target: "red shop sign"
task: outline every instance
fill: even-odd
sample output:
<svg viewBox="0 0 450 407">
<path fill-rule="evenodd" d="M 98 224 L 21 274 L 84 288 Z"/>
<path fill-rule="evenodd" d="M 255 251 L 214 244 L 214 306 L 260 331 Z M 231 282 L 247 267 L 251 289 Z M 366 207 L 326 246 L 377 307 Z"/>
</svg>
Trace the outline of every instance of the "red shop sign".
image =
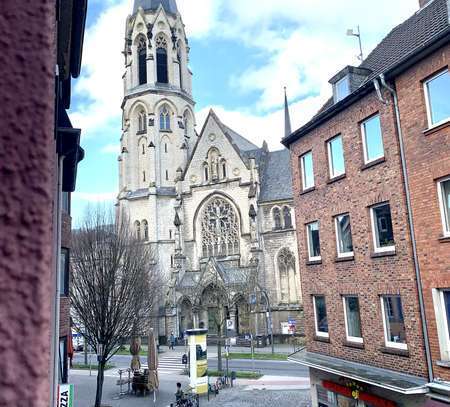
<svg viewBox="0 0 450 407">
<path fill-rule="evenodd" d="M 368 393 L 360 392 L 358 398 L 360 400 L 369 403 L 375 407 L 396 407 L 397 405 L 396 403 L 379 397 Z M 342 395 L 349 398 L 353 398 L 351 389 L 347 387 L 328 381 L 323 381 L 323 387 L 326 389 Z"/>
</svg>

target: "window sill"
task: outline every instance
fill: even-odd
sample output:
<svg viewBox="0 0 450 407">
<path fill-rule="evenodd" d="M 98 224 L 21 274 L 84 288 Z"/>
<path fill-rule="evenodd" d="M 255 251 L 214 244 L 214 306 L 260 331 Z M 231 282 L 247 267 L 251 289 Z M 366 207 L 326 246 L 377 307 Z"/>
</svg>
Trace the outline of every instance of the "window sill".
<svg viewBox="0 0 450 407">
<path fill-rule="evenodd" d="M 302 195 L 306 194 L 315 190 L 315 186 L 304 190 L 299 194 Z"/>
<path fill-rule="evenodd" d="M 141 131 L 137 131 L 136 134 L 137 135 L 143 135 L 147 134 L 147 130 L 139 130 Z"/>
<path fill-rule="evenodd" d="M 352 342 L 347 340 L 343 342 L 343 346 L 351 348 L 360 349 L 364 349 L 364 343 Z"/>
<path fill-rule="evenodd" d="M 380 347 L 380 352 L 386 354 L 394 355 L 404 357 L 408 357 L 410 356 L 409 351 L 404 349 L 400 349 L 389 347 L 382 347 L 381 349 Z"/>
<path fill-rule="evenodd" d="M 450 236 L 442 236 L 438 239 L 440 243 L 450 243 Z"/>
<path fill-rule="evenodd" d="M 380 158 L 365 164 L 361 167 L 361 171 L 368 169 L 385 162 L 386 161 L 385 157 L 382 157 Z"/>
<path fill-rule="evenodd" d="M 446 368 L 450 368 L 450 361 L 446 361 L 438 360 L 435 362 L 437 366 Z"/>
<path fill-rule="evenodd" d="M 336 257 L 335 260 L 336 263 L 345 262 L 354 261 L 355 259 L 354 255 L 350 256 L 344 257 Z"/>
<path fill-rule="evenodd" d="M 307 266 L 318 265 L 322 264 L 322 260 L 315 260 L 313 261 L 307 261 L 306 264 Z"/>
<path fill-rule="evenodd" d="M 371 254 L 371 258 L 376 258 L 389 257 L 396 256 L 396 251 L 395 249 L 393 250 L 382 252 L 372 252 Z"/>
<path fill-rule="evenodd" d="M 450 118 L 445 121 L 441 123 L 439 123 L 423 131 L 424 136 L 428 136 L 433 134 L 439 131 L 448 127 L 450 127 Z"/>
<path fill-rule="evenodd" d="M 328 337 L 324 337 L 315 335 L 314 337 L 314 341 L 326 343 L 330 343 L 330 338 Z"/>
<path fill-rule="evenodd" d="M 166 130 L 160 129 L 159 131 L 162 133 L 172 133 L 172 130 Z"/>
<path fill-rule="evenodd" d="M 338 176 L 331 178 L 327 181 L 327 184 L 332 184 L 336 182 L 346 178 L 346 174 L 345 173 Z"/>
</svg>

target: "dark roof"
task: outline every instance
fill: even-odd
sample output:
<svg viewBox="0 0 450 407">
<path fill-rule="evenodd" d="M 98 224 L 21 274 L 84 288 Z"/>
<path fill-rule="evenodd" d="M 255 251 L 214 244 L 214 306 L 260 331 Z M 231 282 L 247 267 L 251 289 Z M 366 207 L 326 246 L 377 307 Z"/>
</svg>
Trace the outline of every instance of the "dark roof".
<svg viewBox="0 0 450 407">
<path fill-rule="evenodd" d="M 362 63 L 360 67 L 372 71 L 367 77 L 351 95 L 337 103 L 333 103 L 333 99 L 328 100 L 315 116 L 306 124 L 289 136 L 283 139 L 283 144 L 288 145 L 340 111 L 364 95 L 364 91 L 373 90 L 372 80 L 382 74 L 387 75 L 392 72 L 400 73 L 400 68 L 409 66 L 408 62 L 414 61 L 414 57 L 426 52 L 434 52 L 431 46 L 444 39 L 447 43 L 450 39 L 450 0 L 432 0 L 429 4 L 419 10 L 407 20 L 392 30 L 377 46 Z"/>
<path fill-rule="evenodd" d="M 259 202 L 266 202 L 279 200 L 292 199 L 293 195 L 292 186 L 292 179 L 290 165 L 290 155 L 289 150 L 285 149 L 282 150 L 268 153 L 261 172 L 261 184 Z"/>
<path fill-rule="evenodd" d="M 145 11 L 150 10 L 157 10 L 161 4 L 165 11 L 169 13 L 176 14 L 179 12 L 177 7 L 176 0 L 134 0 L 133 14 L 137 12 L 139 7 L 142 7 Z"/>
<path fill-rule="evenodd" d="M 242 136 L 227 126 L 222 123 L 222 125 L 225 129 L 225 130 L 231 138 L 235 145 L 242 151 L 246 151 L 258 149 L 258 147 Z"/>
<path fill-rule="evenodd" d="M 367 80 L 370 80 L 389 70 L 419 49 L 425 46 L 437 37 L 442 33 L 449 29 L 449 17 L 448 0 L 434 0 L 417 12 L 403 23 L 393 29 L 369 55 L 359 67 L 370 69 L 372 73 Z"/>
</svg>

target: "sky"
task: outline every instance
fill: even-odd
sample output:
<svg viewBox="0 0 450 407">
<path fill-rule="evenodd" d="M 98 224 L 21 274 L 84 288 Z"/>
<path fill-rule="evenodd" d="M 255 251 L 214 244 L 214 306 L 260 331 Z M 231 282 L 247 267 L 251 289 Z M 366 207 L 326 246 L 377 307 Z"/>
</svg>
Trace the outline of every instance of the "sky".
<svg viewBox="0 0 450 407">
<path fill-rule="evenodd" d="M 271 150 L 282 149 L 280 141 L 284 134 L 283 87 L 287 87 L 293 131 L 307 122 L 330 96 L 332 91 L 329 79 L 347 65 L 358 65 L 359 46 L 357 38 L 346 35 L 347 29 L 360 27 L 364 55 L 368 54 L 390 30 L 418 10 L 418 0 L 333 0 L 176 0 L 185 25 L 191 49 L 190 67 L 193 73 L 193 94 L 196 105 L 197 132 L 200 132 L 208 111 L 212 107 L 224 123 L 260 147 L 265 139 Z M 74 127 L 82 128 L 82 144 L 87 156 L 78 166 L 77 189 L 72 196 L 72 213 L 74 226 L 79 225 L 88 206 L 114 203 L 118 188 L 118 157 L 120 146 L 124 63 L 123 52 L 126 18 L 132 12 L 133 0 L 89 0 L 88 16 L 83 55 L 82 75 L 74 83 L 71 109 L 69 113 Z"/>
</svg>

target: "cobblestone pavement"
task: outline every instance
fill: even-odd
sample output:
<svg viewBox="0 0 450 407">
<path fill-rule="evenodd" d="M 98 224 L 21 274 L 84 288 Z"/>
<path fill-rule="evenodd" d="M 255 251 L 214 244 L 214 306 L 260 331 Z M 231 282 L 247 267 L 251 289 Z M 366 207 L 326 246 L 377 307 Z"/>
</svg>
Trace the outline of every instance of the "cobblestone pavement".
<svg viewBox="0 0 450 407">
<path fill-rule="evenodd" d="M 273 391 L 269 390 L 253 390 L 247 391 L 237 388 L 224 390 L 215 398 L 211 398 L 210 402 L 204 401 L 199 404 L 201 405 L 211 407 L 255 407 L 271 407 L 275 406 L 290 407 L 311 407 L 311 402 L 308 390 L 300 390 L 296 391 L 280 390 Z"/>
</svg>

